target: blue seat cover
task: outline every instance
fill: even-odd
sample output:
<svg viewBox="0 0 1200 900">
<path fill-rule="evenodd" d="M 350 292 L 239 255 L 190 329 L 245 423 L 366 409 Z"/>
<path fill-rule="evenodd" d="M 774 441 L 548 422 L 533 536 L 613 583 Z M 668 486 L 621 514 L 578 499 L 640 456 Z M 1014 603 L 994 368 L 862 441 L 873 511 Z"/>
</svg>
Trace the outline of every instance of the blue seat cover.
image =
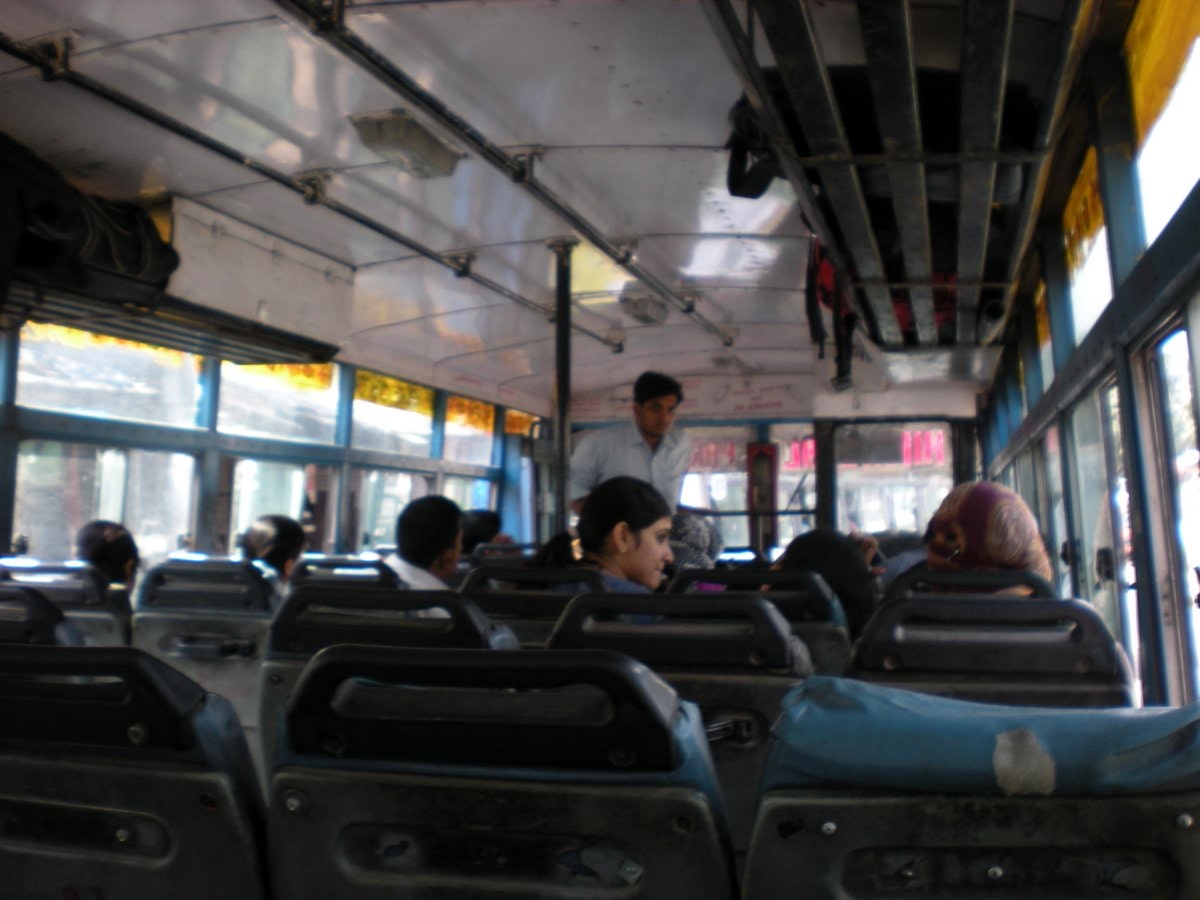
<svg viewBox="0 0 1200 900">
<path fill-rule="evenodd" d="M 773 740 L 761 786 L 762 794 L 778 789 L 845 788 L 946 794 L 1095 796 L 1200 789 L 1200 707 L 1126 709 L 1055 709 L 993 705 L 943 698 L 852 680 L 813 676 L 783 699 L 783 711 L 773 730 Z"/>
</svg>

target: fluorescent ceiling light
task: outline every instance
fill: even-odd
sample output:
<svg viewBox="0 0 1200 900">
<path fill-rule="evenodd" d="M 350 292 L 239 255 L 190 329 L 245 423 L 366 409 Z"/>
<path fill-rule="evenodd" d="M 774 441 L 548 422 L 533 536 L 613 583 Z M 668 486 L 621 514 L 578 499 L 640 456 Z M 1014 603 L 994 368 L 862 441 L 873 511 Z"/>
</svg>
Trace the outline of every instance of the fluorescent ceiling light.
<svg viewBox="0 0 1200 900">
<path fill-rule="evenodd" d="M 364 145 L 383 158 L 417 178 L 425 179 L 452 175 L 462 154 L 442 142 L 436 135 L 403 109 L 353 115 L 350 119 Z"/>
</svg>

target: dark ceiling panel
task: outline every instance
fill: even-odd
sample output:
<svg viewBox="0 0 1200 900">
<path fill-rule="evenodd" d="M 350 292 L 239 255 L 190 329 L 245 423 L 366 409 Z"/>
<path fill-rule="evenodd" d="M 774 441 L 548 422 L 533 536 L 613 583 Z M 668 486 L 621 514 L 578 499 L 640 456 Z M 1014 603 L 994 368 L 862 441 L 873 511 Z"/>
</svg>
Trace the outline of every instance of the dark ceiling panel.
<svg viewBox="0 0 1200 900">
<path fill-rule="evenodd" d="M 907 5 L 890 0 L 860 0 L 859 14 L 871 85 L 885 154 L 889 159 L 886 165 L 893 209 L 899 233 L 918 343 L 925 346 L 936 343 L 937 336 L 934 322 L 930 241 L 924 164 L 918 161 L 923 153 L 912 42 L 911 19 Z M 896 160 L 897 156 L 909 157 L 908 161 Z"/>
<path fill-rule="evenodd" d="M 761 0 L 756 6 L 778 65 L 784 88 L 800 120 L 800 126 L 811 154 L 848 158 L 853 154 L 840 117 L 832 82 L 822 57 L 808 8 L 796 0 Z M 898 346 L 902 341 L 889 290 L 883 283 L 886 277 L 857 169 L 848 161 L 824 163 L 818 166 L 826 201 L 836 213 L 836 223 L 846 250 L 872 310 L 880 339 L 884 345 Z"/>
</svg>

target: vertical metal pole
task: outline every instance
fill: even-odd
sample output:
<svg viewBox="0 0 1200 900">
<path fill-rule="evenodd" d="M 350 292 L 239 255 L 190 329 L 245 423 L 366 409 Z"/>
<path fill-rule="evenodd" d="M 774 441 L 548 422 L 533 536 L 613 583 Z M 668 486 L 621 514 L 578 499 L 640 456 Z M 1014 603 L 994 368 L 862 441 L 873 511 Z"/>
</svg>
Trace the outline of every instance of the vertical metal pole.
<svg viewBox="0 0 1200 900">
<path fill-rule="evenodd" d="M 555 457 L 555 507 L 553 519 L 555 534 L 567 529 L 569 513 L 569 487 L 570 423 L 569 415 L 571 350 L 570 344 L 571 326 L 571 254 L 578 241 L 573 238 L 561 238 L 547 243 L 556 258 L 555 353 L 555 383 L 554 388 L 555 410 L 554 443 Z"/>
<path fill-rule="evenodd" d="M 224 546 L 217 547 L 217 536 L 229 523 L 216 523 L 217 500 L 220 489 L 220 453 L 217 446 L 217 428 L 220 402 L 219 397 L 221 386 L 221 359 L 214 357 L 204 357 L 201 377 L 202 391 L 196 424 L 205 431 L 205 448 L 199 456 L 196 476 L 195 507 L 193 511 L 193 528 L 192 549 L 204 552 L 218 551 L 227 552 L 228 548 Z"/>
<path fill-rule="evenodd" d="M 333 546 L 337 553 L 352 553 L 358 550 L 359 521 L 351 521 L 351 507 L 350 500 L 352 480 L 352 470 L 350 460 L 350 450 L 353 439 L 353 407 L 357 384 L 358 369 L 354 365 L 337 365 L 338 381 L 338 406 L 335 433 L 335 442 L 342 450 L 342 460 L 338 467 L 334 493 L 336 506 Z"/>
<path fill-rule="evenodd" d="M 4 425 L 0 434 L 0 551 L 7 553 L 13 549 L 16 484 L 19 452 L 19 437 L 16 410 L 16 399 L 19 343 L 19 328 L 14 327 L 0 335 L 0 416 Z"/>
<path fill-rule="evenodd" d="M 1047 305 L 1050 321 L 1052 351 L 1055 373 L 1060 372 L 1066 365 L 1074 348 L 1076 339 L 1070 303 L 1070 285 L 1066 259 L 1064 237 L 1060 221 L 1046 222 L 1041 235 L 1041 256 L 1047 294 Z"/>
</svg>

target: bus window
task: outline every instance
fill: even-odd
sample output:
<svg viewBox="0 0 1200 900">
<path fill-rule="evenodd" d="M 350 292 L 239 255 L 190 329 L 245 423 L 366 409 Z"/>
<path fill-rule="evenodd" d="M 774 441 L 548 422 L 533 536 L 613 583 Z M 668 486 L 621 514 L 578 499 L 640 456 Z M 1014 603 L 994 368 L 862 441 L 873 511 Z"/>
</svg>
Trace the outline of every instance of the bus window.
<svg viewBox="0 0 1200 900">
<path fill-rule="evenodd" d="M 356 372 L 356 382 L 352 413 L 353 420 L 351 443 L 354 448 L 401 453 L 417 457 L 428 458 L 431 454 L 435 392 L 431 389 L 380 374 L 361 369 Z"/>
<path fill-rule="evenodd" d="M 308 536 L 307 548 L 311 551 L 328 552 L 333 550 L 333 499 L 336 495 L 334 474 L 331 466 L 246 459 L 233 461 L 230 524 L 228 547 L 230 553 L 236 549 L 237 538 L 259 515 L 280 514 L 292 517 L 303 525 Z"/>
<path fill-rule="evenodd" d="M 492 509 L 494 504 L 493 496 L 494 492 L 494 485 L 491 480 L 461 476 L 445 476 L 443 483 L 442 494 L 454 501 L 462 509 Z"/>
<path fill-rule="evenodd" d="M 779 471 L 776 505 L 779 524 L 779 547 L 784 548 L 797 536 L 811 530 L 815 524 L 815 511 L 817 502 L 816 479 L 816 442 L 811 424 L 771 426 L 770 438 L 778 447 Z"/>
<path fill-rule="evenodd" d="M 1076 343 L 1081 342 L 1111 301 L 1113 293 L 1104 215 L 1100 201 L 1096 151 L 1094 147 L 1089 149 L 1071 192 L 1063 216 L 1063 228 L 1070 283 L 1070 298 Z"/>
<path fill-rule="evenodd" d="M 691 440 L 692 456 L 681 492 L 680 505 L 725 513 L 714 517 L 725 546 L 731 548 L 748 547 L 751 539 L 747 509 L 747 445 L 754 437 L 753 429 L 746 427 L 689 427 L 686 433 Z"/>
<path fill-rule="evenodd" d="M 1190 599 L 1200 593 L 1200 457 L 1197 441 L 1192 365 L 1187 332 L 1181 329 L 1174 332 L 1156 346 L 1155 355 L 1161 393 L 1159 401 L 1164 407 L 1163 423 L 1167 432 L 1168 460 L 1166 470 L 1174 500 L 1174 537 L 1179 569 L 1173 576 L 1190 626 L 1191 661 L 1189 669 L 1193 696 L 1200 691 L 1200 668 L 1195 660 L 1196 648 L 1200 646 L 1200 612 Z"/>
<path fill-rule="evenodd" d="M 186 454 L 105 448 L 91 445 L 32 440 L 19 444 L 14 532 L 28 553 L 50 560 L 71 558 L 74 554 L 74 535 L 82 525 L 97 518 L 123 522 L 135 537 L 144 563 L 152 565 L 187 543 L 191 517 L 194 459 Z"/>
<path fill-rule="evenodd" d="M 358 522 L 357 540 L 352 542 L 357 549 L 365 550 L 382 545 L 394 546 L 396 523 L 399 513 L 408 502 L 429 492 L 429 482 L 426 476 L 409 472 L 356 468 L 351 473 L 349 491 L 349 522 Z"/>
<path fill-rule="evenodd" d="M 841 424 L 834 432 L 837 494 L 837 526 L 839 530 L 868 532 L 899 531 L 923 533 L 929 520 L 953 485 L 953 465 L 950 427 L 944 422 Z"/>
<path fill-rule="evenodd" d="M 459 462 L 490 466 L 493 460 L 496 408 L 492 404 L 451 395 L 447 401 L 443 455 L 445 459 Z"/>
<path fill-rule="evenodd" d="M 1111 422 L 1112 415 L 1119 411 L 1115 385 L 1108 385 L 1088 395 L 1069 412 L 1072 489 L 1075 517 L 1079 527 L 1073 559 L 1081 595 L 1094 605 L 1105 622 L 1126 648 L 1137 671 L 1136 614 L 1126 603 L 1127 595 L 1132 603 L 1132 571 L 1126 570 L 1129 555 L 1117 534 L 1127 538 L 1128 504 L 1120 446 L 1119 422 Z"/>
<path fill-rule="evenodd" d="M 200 359 L 192 354 L 49 324 L 28 323 L 21 329 L 16 401 L 22 406 L 93 416 L 128 419 L 182 427 L 195 427 L 200 391 Z"/>
<path fill-rule="evenodd" d="M 222 361 L 220 372 L 221 382 L 218 430 L 228 433 L 333 444 L 335 434 L 338 399 L 338 366 L 332 364 L 262 365 L 242 366 Z"/>
<path fill-rule="evenodd" d="M 1043 528 L 1049 528 L 1047 535 L 1052 543 L 1050 556 L 1060 597 L 1072 596 L 1070 569 L 1062 557 L 1062 545 L 1068 533 L 1062 471 L 1062 459 L 1058 427 L 1050 427 L 1040 444 L 1045 475 L 1046 495 L 1048 507 L 1048 520 L 1042 523 Z"/>
</svg>

